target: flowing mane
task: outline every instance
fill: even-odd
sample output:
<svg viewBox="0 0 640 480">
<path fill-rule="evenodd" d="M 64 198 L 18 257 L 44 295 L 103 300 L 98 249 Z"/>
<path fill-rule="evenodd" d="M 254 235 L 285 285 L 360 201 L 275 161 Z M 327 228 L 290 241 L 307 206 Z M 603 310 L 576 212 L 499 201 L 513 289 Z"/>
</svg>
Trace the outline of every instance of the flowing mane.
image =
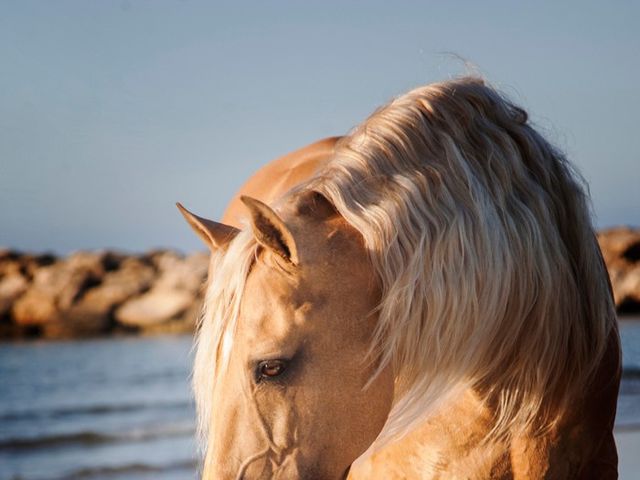
<svg viewBox="0 0 640 480">
<path fill-rule="evenodd" d="M 325 168 L 289 195 L 312 191 L 323 195 L 363 238 L 381 287 L 379 321 L 371 350 L 382 358 L 381 368 L 393 363 L 396 377 L 394 406 L 376 446 L 405 434 L 459 388 L 471 386 L 498 403 L 493 435 L 550 428 L 570 402 L 579 397 L 599 364 L 616 317 L 608 289 L 607 276 L 592 229 L 585 186 L 566 158 L 531 126 L 525 112 L 478 79 L 467 77 L 417 88 L 384 105 L 339 142 L 334 156 Z M 217 371 L 223 368 L 233 337 L 244 285 L 256 253 L 256 243 L 249 231 L 239 233 L 224 254 L 212 255 L 212 272 L 198 336 L 193 382 L 203 436 L 206 440 Z"/>
</svg>

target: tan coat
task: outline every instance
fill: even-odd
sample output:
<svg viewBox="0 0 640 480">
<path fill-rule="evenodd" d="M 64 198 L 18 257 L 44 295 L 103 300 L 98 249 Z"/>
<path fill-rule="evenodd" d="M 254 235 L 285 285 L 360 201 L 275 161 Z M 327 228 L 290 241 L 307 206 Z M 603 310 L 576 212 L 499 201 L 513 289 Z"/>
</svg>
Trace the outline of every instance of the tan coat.
<svg viewBox="0 0 640 480">
<path fill-rule="evenodd" d="M 412 478 L 513 478 L 517 479 L 548 478 L 617 479 L 617 455 L 613 434 L 613 430 L 621 367 L 619 339 L 617 330 L 611 333 L 607 350 L 591 387 L 584 394 L 583 400 L 567 416 L 557 430 L 542 437 L 532 438 L 517 437 L 507 444 L 485 444 L 480 441 L 491 424 L 491 409 L 470 389 L 400 441 L 388 446 L 364 462 L 357 462 L 351 471 L 350 478 L 392 479 Z M 238 198 L 244 194 L 270 204 L 291 188 L 310 177 L 331 158 L 338 136 L 319 141 L 269 163 L 248 180 L 231 202 L 222 220 L 225 224 L 240 227 L 239 220 L 247 211 Z"/>
</svg>

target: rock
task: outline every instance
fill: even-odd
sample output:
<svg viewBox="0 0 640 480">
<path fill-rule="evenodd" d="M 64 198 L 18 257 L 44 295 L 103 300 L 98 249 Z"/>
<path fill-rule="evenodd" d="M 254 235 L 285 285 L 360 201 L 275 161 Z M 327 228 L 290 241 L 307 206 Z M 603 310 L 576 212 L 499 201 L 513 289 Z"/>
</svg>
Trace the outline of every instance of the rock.
<svg viewBox="0 0 640 480">
<path fill-rule="evenodd" d="M 4 317 L 11 309 L 12 305 L 16 299 L 26 291 L 28 287 L 28 283 L 25 277 L 18 272 L 14 272 L 4 275 L 0 280 L 0 318 Z"/>
<path fill-rule="evenodd" d="M 71 255 L 66 259 L 47 266 L 37 268 L 33 273 L 32 283 L 26 293 L 15 302 L 12 311 L 13 319 L 17 325 L 36 325 L 59 320 L 59 312 L 68 309 L 81 294 L 90 287 L 99 283 L 104 271 L 102 262 L 104 254 L 99 254 L 84 252 L 79 252 Z"/>
<path fill-rule="evenodd" d="M 153 251 L 141 258 L 156 268 L 157 278 L 149 291 L 128 301 L 116 310 L 115 316 L 117 323 L 125 327 L 143 330 L 147 332 L 167 332 L 188 331 L 193 329 L 201 301 L 198 297 L 205 281 L 208 267 L 208 255 L 204 253 L 197 253 L 184 257 L 175 252 L 169 251 Z"/>
<path fill-rule="evenodd" d="M 140 256 L 122 254 L 114 252 L 76 252 L 61 260 L 50 254 L 39 255 L 25 254 L 12 250 L 0 249 L 0 336 L 36 335 L 51 338 L 67 338 L 91 335 L 101 335 L 122 327 L 129 331 L 187 331 L 193 329 L 201 301 L 202 288 L 208 268 L 208 254 L 200 253 L 184 256 L 172 251 L 160 250 Z"/>
<path fill-rule="evenodd" d="M 0 252 L 0 278 L 8 275 L 21 274 L 21 265 L 20 254 L 19 252 L 7 249 L 2 249 Z"/>
<path fill-rule="evenodd" d="M 102 264 L 102 255 L 85 252 L 77 252 L 65 259 L 50 266 L 41 268 L 34 273 L 33 287 L 54 298 L 57 306 L 61 309 L 66 309 L 88 288 L 99 283 L 104 272 Z"/>
<path fill-rule="evenodd" d="M 21 257 L 21 268 L 24 274 L 31 278 L 32 278 L 36 270 L 42 267 L 52 265 L 58 261 L 58 259 L 55 255 L 48 253 L 43 254 L 33 255 L 25 255 Z"/>
<path fill-rule="evenodd" d="M 28 291 L 13 304 L 12 311 L 12 317 L 15 324 L 19 326 L 35 326 L 54 321 L 58 318 L 58 310 L 56 306 L 54 297 L 37 289 L 33 289 Z"/>
<path fill-rule="evenodd" d="M 91 336 L 101 334 L 111 329 L 114 325 L 113 312 L 122 303 L 148 289 L 151 285 L 156 275 L 152 267 L 134 257 L 123 259 L 119 259 L 116 265 L 121 268 L 106 273 L 103 278 L 102 283 L 86 291 L 77 302 L 59 313 L 56 321 L 47 323 L 44 327 L 43 334 L 50 338 L 65 338 L 81 336 Z"/>
<path fill-rule="evenodd" d="M 201 290 L 206 279 L 209 260 L 209 256 L 204 253 L 197 253 L 184 258 L 169 259 L 165 256 L 159 264 L 160 275 L 155 284 L 155 288 L 167 290 L 174 290 L 172 289 L 184 290 L 195 294 Z"/>
<path fill-rule="evenodd" d="M 640 230 L 626 227 L 619 227 L 599 232 L 598 239 L 609 274 L 614 294 L 614 300 L 619 313 L 626 314 L 635 314 L 640 313 Z"/>
<path fill-rule="evenodd" d="M 606 229 L 598 232 L 597 237 L 604 257 L 607 264 L 621 258 L 632 261 L 638 261 L 638 258 L 632 259 L 632 254 L 627 251 L 637 249 L 640 244 L 640 230 L 627 227 L 615 227 L 617 228 Z"/>
<path fill-rule="evenodd" d="M 201 301 L 197 300 L 182 314 L 176 318 L 170 319 L 169 321 L 158 324 L 148 326 L 141 330 L 141 333 L 146 334 L 178 334 L 194 332 L 201 306 Z"/>
<path fill-rule="evenodd" d="M 154 250 L 147 253 L 142 257 L 144 261 L 148 262 L 158 271 L 165 271 L 174 267 L 177 263 L 182 262 L 183 256 L 174 251 L 168 250 Z"/>
<path fill-rule="evenodd" d="M 63 312 L 58 312 L 55 319 L 41 324 L 42 335 L 47 338 L 73 338 L 94 336 L 108 332 L 111 326 L 111 319 L 109 310 L 95 308 L 91 305 L 81 304 L 72 306 Z"/>
<path fill-rule="evenodd" d="M 25 254 L 11 250 L 0 251 L 0 277 L 15 273 L 20 273 L 31 281 L 35 271 L 41 267 L 51 265 L 58 260 L 53 254 L 43 254 L 39 255 Z"/>
<path fill-rule="evenodd" d="M 119 269 L 105 274 L 101 284 L 89 290 L 82 299 L 82 303 L 87 303 L 95 306 L 99 308 L 111 308 L 122 303 L 128 299 L 150 288 L 157 274 L 152 267 L 135 258 L 128 258 L 122 262 Z"/>
<path fill-rule="evenodd" d="M 124 326 L 144 329 L 150 327 L 167 322 L 172 319 L 176 319 L 187 311 L 194 301 L 194 296 L 189 292 L 178 290 L 172 290 L 154 289 L 138 297 L 130 300 L 116 310 L 115 316 L 117 321 Z"/>
<path fill-rule="evenodd" d="M 619 298 L 619 302 L 617 305 L 619 313 L 624 314 L 636 314 L 640 313 L 640 268 L 637 267 L 627 272 L 621 280 L 617 282 L 614 292 L 617 290 L 617 298 Z"/>
</svg>

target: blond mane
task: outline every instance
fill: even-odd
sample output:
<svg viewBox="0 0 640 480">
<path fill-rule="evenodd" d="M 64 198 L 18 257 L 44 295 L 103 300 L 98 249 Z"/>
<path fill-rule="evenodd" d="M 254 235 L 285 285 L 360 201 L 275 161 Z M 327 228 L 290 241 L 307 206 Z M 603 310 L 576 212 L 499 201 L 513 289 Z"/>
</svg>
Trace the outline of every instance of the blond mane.
<svg viewBox="0 0 640 480">
<path fill-rule="evenodd" d="M 298 189 L 315 191 L 325 196 L 364 239 L 382 289 L 378 325 L 372 348 L 382 359 L 382 366 L 394 364 L 396 383 L 394 406 L 376 446 L 405 434 L 459 388 L 472 386 L 497 405 L 493 436 L 552 427 L 566 406 L 580 396 L 599 363 L 615 318 L 605 270 L 593 232 L 584 184 L 563 155 L 530 126 L 526 113 L 477 78 L 467 77 L 417 88 L 384 105 L 339 142 L 330 164 Z M 224 352 L 230 349 L 244 283 L 256 250 L 251 233 L 242 233 L 234 240 L 226 254 L 215 256 L 198 338 L 193 382 L 203 436 L 205 440 L 217 370 L 224 367 Z"/>
</svg>

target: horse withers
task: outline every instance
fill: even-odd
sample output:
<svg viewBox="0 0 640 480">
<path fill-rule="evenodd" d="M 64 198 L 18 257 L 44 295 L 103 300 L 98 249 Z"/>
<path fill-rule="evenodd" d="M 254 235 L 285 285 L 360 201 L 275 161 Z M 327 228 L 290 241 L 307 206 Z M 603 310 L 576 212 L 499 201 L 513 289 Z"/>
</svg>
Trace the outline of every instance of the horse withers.
<svg viewBox="0 0 640 480">
<path fill-rule="evenodd" d="M 180 209 L 212 251 L 209 281 L 198 336 L 193 382 L 205 452 L 202 472 L 205 479 L 478 478 L 617 478 L 617 457 L 612 432 L 620 373 L 619 339 L 607 276 L 592 229 L 584 186 L 565 158 L 529 124 L 526 113 L 477 78 L 463 78 L 417 88 L 383 106 L 345 137 L 323 140 L 269 164 L 247 182 L 219 224 Z M 248 214 L 245 229 L 240 219 L 243 211 Z"/>
</svg>

